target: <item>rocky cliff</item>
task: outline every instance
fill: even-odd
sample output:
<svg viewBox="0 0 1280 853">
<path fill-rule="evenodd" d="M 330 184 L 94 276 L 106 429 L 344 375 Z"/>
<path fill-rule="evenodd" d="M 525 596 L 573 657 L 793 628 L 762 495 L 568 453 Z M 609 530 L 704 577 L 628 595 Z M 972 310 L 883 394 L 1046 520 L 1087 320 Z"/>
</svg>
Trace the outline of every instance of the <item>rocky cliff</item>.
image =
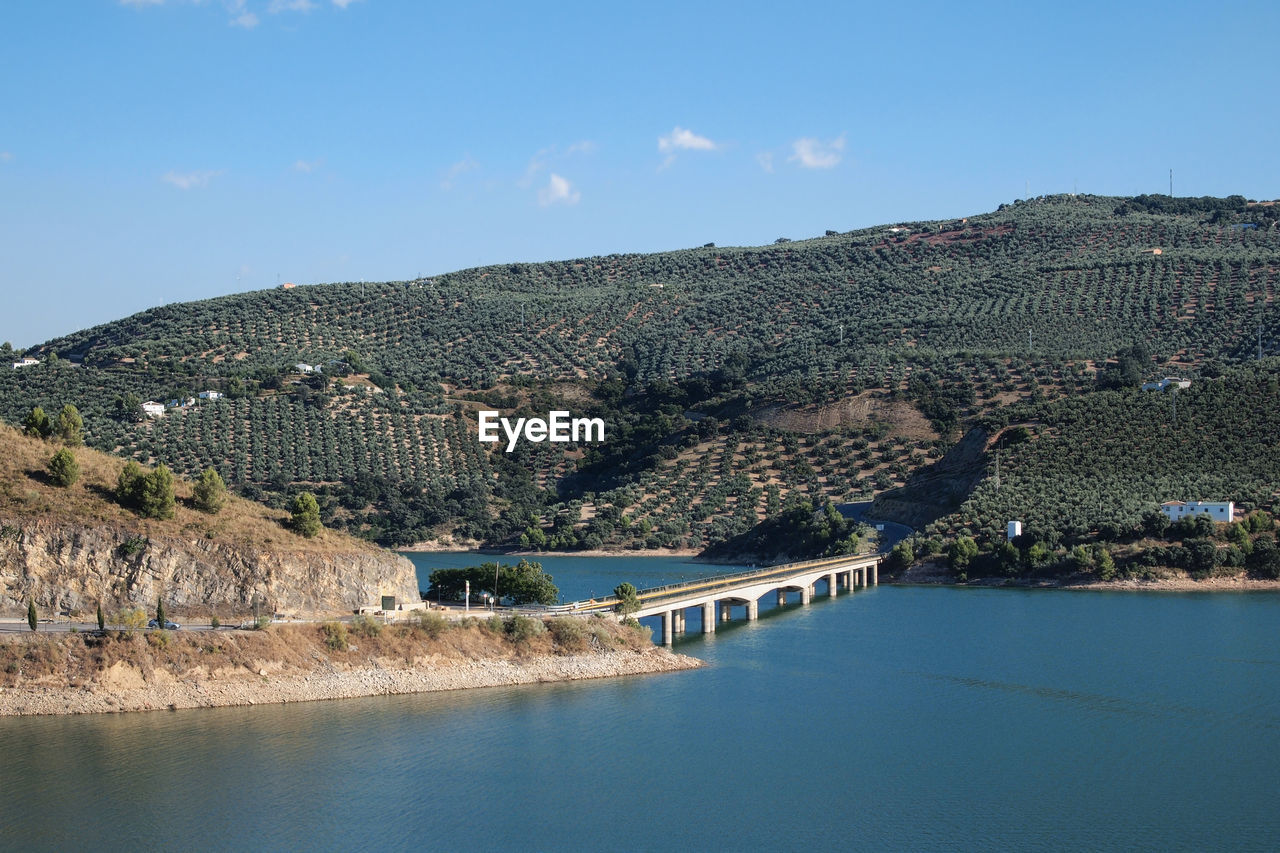
<svg viewBox="0 0 1280 853">
<path fill-rule="evenodd" d="M 56 521 L 0 517 L 0 611 L 14 612 L 33 598 L 39 608 L 70 608 L 92 613 L 100 600 L 107 611 L 132 604 L 152 608 L 161 597 L 172 612 L 248 613 L 257 604 L 262 612 L 308 614 L 349 610 L 378 603 L 380 595 L 395 595 L 399 601 L 418 600 L 419 592 L 414 567 L 405 557 L 377 550 L 319 551 L 260 550 L 241 544 L 220 542 L 215 539 L 148 535 L 124 525 L 83 526 Z"/>
</svg>

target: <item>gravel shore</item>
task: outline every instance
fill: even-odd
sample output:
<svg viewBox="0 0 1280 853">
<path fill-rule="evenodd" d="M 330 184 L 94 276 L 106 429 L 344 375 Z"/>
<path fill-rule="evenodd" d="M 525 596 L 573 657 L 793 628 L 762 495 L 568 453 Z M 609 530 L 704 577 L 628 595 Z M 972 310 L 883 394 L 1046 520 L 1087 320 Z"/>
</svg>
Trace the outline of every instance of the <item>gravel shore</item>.
<svg viewBox="0 0 1280 853">
<path fill-rule="evenodd" d="M 311 671 L 290 671 L 280 664 L 263 663 L 257 673 L 244 667 L 226 668 L 210 673 L 198 669 L 178 678 L 162 670 L 154 670 L 147 679 L 129 663 L 117 663 L 88 685 L 36 683 L 0 689 L 0 716 L 96 713 L 282 703 L 623 676 L 693 669 L 703 664 L 696 659 L 654 647 L 647 649 L 503 659 L 424 659 L 407 668 L 402 661 L 384 661 L 346 668 L 323 663 Z"/>
</svg>

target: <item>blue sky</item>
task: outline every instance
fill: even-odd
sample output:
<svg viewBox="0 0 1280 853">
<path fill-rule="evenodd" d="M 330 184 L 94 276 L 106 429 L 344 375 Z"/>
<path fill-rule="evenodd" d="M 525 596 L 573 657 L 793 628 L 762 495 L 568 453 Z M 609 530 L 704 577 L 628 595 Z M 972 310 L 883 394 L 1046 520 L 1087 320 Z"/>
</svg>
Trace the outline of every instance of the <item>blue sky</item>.
<svg viewBox="0 0 1280 853">
<path fill-rule="evenodd" d="M 979 213 L 1026 194 L 1167 192 L 1170 167 L 1178 195 L 1280 196 L 1274 42 L 1280 23 L 1280 3 L 991 3 L 667 3 L 441 4 L 387 0 L 15 0 L 0 5 L 0 339 L 24 346 L 156 305 L 296 282 L 404 279 L 476 265 L 717 244 L 750 245 L 884 223 Z"/>
</svg>

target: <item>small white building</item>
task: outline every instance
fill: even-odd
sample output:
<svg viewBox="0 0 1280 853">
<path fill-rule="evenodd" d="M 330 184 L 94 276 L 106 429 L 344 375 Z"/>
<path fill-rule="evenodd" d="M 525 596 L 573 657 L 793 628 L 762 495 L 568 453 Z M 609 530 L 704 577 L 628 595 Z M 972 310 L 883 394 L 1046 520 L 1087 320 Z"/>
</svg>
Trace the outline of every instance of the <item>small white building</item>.
<svg viewBox="0 0 1280 853">
<path fill-rule="evenodd" d="M 40 363 L 37 359 L 28 357 L 26 357 L 18 361 L 12 362 L 12 368 L 15 370 L 36 365 Z"/>
<path fill-rule="evenodd" d="M 1199 515 L 1204 515 L 1216 522 L 1230 522 L 1234 520 L 1234 502 L 1176 501 L 1168 501 L 1161 504 L 1161 510 L 1173 523 L 1184 518 Z"/>
<path fill-rule="evenodd" d="M 1157 381 L 1144 383 L 1140 389 L 1144 391 L 1164 391 L 1170 388 L 1181 389 L 1189 388 L 1191 384 L 1191 380 L 1187 378 L 1175 377 L 1165 377 Z"/>
<path fill-rule="evenodd" d="M 304 374 L 310 374 L 315 372 L 315 367 L 306 363 L 298 363 L 294 365 L 296 372 Z"/>
<path fill-rule="evenodd" d="M 225 396 L 222 392 L 210 390 L 200 392 L 198 396 L 202 400 L 216 400 L 221 399 Z"/>
<path fill-rule="evenodd" d="M 147 401 L 142 404 L 142 408 L 145 415 L 152 418 L 158 418 L 163 417 L 166 408 L 164 404 L 156 401 Z"/>
<path fill-rule="evenodd" d="M 1019 520 L 1010 520 L 1007 524 L 1007 540 L 1011 541 L 1017 537 L 1022 535 L 1022 522 Z"/>
</svg>

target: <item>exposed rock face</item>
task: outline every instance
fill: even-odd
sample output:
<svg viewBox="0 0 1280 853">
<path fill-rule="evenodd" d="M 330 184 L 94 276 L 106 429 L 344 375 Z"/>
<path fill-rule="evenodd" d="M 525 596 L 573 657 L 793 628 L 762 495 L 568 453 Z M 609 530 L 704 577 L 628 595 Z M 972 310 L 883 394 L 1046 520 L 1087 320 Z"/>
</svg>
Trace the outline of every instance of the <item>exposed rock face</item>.
<svg viewBox="0 0 1280 853">
<path fill-rule="evenodd" d="M 315 552 L 259 551 L 206 539 L 146 538 L 123 528 L 70 526 L 41 521 L 0 519 L 0 608 L 14 610 L 33 597 L 38 607 L 69 607 L 92 613 L 99 600 L 107 610 L 131 604 L 151 608 L 162 595 L 167 606 L 177 611 L 216 608 L 232 612 L 247 612 L 258 602 L 262 612 L 280 611 L 303 614 L 347 610 L 377 604 L 381 595 L 395 595 L 400 602 L 418 600 L 418 581 L 411 561 L 386 551 Z"/>
</svg>

